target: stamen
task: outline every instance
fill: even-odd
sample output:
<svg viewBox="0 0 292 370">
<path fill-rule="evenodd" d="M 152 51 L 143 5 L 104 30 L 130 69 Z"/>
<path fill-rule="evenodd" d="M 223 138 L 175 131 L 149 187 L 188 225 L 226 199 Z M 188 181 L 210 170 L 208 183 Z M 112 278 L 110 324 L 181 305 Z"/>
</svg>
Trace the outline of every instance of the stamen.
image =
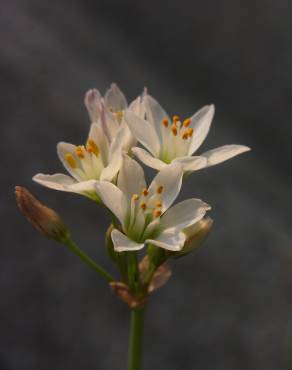
<svg viewBox="0 0 292 370">
<path fill-rule="evenodd" d="M 177 128 L 175 124 L 173 124 L 171 130 L 174 136 L 177 136 Z"/>
<path fill-rule="evenodd" d="M 76 153 L 79 158 L 83 159 L 85 157 L 83 152 L 83 148 L 81 146 L 77 146 L 79 147 L 76 147 Z"/>
<path fill-rule="evenodd" d="M 149 192 L 148 189 L 144 188 L 142 191 L 143 195 L 146 196 L 150 193 Z"/>
<path fill-rule="evenodd" d="M 187 132 L 189 137 L 191 137 L 192 136 L 194 131 L 193 128 L 188 128 Z"/>
<path fill-rule="evenodd" d="M 176 123 L 179 121 L 180 121 L 180 117 L 178 115 L 174 115 L 173 118 L 173 122 Z"/>
<path fill-rule="evenodd" d="M 182 139 L 185 140 L 187 140 L 189 136 L 188 132 L 186 130 L 182 135 Z"/>
<path fill-rule="evenodd" d="M 161 210 L 154 210 L 153 212 L 153 216 L 156 217 L 160 217 L 162 213 Z"/>
<path fill-rule="evenodd" d="M 77 163 L 73 156 L 71 155 L 73 154 L 67 153 L 65 156 L 66 159 L 68 163 L 71 167 L 72 168 L 74 169 L 77 168 Z"/>
<path fill-rule="evenodd" d="M 164 189 L 162 185 L 158 187 L 156 191 L 158 194 L 161 194 L 163 190 Z"/>
<path fill-rule="evenodd" d="M 89 153 L 93 153 L 97 156 L 98 156 L 100 151 L 98 147 L 94 141 L 90 137 L 87 142 L 87 144 L 86 148 Z"/>
<path fill-rule="evenodd" d="M 162 206 L 162 205 L 161 201 L 157 201 L 155 205 L 156 205 L 157 208 L 161 208 Z"/>
<path fill-rule="evenodd" d="M 137 201 L 139 199 L 139 195 L 137 194 L 133 194 L 132 196 L 132 200 L 135 201 Z"/>
<path fill-rule="evenodd" d="M 140 205 L 141 208 L 145 211 L 147 207 L 146 203 L 144 202 L 143 201 Z"/>
<path fill-rule="evenodd" d="M 167 118 L 165 118 L 162 120 L 162 124 L 166 127 L 168 127 L 168 125 L 169 123 Z"/>
<path fill-rule="evenodd" d="M 183 121 L 183 125 L 184 127 L 188 127 L 190 125 L 191 121 L 191 120 L 192 119 L 188 118 Z"/>
</svg>

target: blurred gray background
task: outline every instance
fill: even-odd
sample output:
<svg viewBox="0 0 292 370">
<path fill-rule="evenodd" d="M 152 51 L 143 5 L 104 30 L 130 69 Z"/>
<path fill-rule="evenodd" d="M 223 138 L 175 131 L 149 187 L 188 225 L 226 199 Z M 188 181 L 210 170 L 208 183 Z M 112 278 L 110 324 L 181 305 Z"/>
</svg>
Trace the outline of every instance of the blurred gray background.
<svg viewBox="0 0 292 370">
<path fill-rule="evenodd" d="M 211 214 L 215 221 L 213 233 L 200 251 L 173 264 L 173 276 L 168 285 L 153 296 L 147 311 L 145 341 L 145 369 L 174 370 L 266 370 L 291 369 L 292 337 L 291 131 L 292 49 L 291 1 L 252 0 L 194 1 L 72 1 L 2 0 L 0 17 L 1 41 L 1 186 L 0 311 L 0 370 L 66 370 L 125 369 L 129 317 L 127 307 L 116 299 L 103 281 L 64 248 L 36 233 L 15 208 L 14 185 L 26 186 L 50 206 L 56 209 L 71 228 L 76 240 L 87 252 L 114 273 L 103 246 L 103 235 L 109 221 L 102 209 L 84 198 L 43 188 L 32 182 L 31 177 L 38 172 L 51 173 L 63 171 L 54 146 L 61 140 L 82 144 L 88 134 L 89 121 L 82 102 L 86 89 L 98 87 L 103 93 L 112 81 L 117 82 L 131 100 L 146 86 L 171 114 L 187 116 L 205 104 L 214 102 L 217 108 L 213 128 L 202 149 L 233 143 L 250 145 L 253 150 L 219 166 L 195 173 L 187 179 L 181 199 L 194 196 L 204 199 L 214 207 Z"/>
</svg>

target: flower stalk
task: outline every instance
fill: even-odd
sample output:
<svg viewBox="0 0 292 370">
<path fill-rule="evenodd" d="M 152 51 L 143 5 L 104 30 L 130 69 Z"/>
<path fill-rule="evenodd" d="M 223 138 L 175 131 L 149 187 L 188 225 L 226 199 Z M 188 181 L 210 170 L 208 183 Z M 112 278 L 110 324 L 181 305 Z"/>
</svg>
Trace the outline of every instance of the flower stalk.
<svg viewBox="0 0 292 370">
<path fill-rule="evenodd" d="M 80 258 L 83 262 L 96 272 L 102 277 L 110 283 L 111 282 L 115 280 L 110 274 L 97 263 L 86 254 L 78 247 L 76 243 L 74 243 L 71 239 L 67 239 L 64 243 L 64 245 L 66 245 L 70 251 Z"/>
<path fill-rule="evenodd" d="M 144 318 L 145 306 L 141 308 L 131 309 L 130 330 L 129 340 L 128 361 L 128 366 L 127 370 L 139 370 L 142 368 L 143 342 L 144 322 Z"/>
</svg>

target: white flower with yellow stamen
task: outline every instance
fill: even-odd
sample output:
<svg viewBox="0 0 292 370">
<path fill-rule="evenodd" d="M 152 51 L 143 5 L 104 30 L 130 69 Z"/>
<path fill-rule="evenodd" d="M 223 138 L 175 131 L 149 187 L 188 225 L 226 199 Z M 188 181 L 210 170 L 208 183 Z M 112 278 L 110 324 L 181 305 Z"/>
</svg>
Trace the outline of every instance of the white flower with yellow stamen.
<svg viewBox="0 0 292 370">
<path fill-rule="evenodd" d="M 93 123 L 91 125 L 89 134 L 86 145 L 75 146 L 75 145 L 63 142 L 58 143 L 57 148 L 57 152 L 60 160 L 71 176 L 60 174 L 47 175 L 43 174 L 38 174 L 33 177 L 33 180 L 44 186 L 57 190 L 77 193 L 88 196 L 90 198 L 97 200 L 95 188 L 95 184 L 98 180 L 107 181 L 113 181 L 122 164 L 122 149 L 121 144 L 123 141 L 124 130 L 120 130 L 115 139 L 110 143 L 100 125 Z"/>
<path fill-rule="evenodd" d="M 172 162 L 179 163 L 183 166 L 184 171 L 192 171 L 218 164 L 231 158 L 237 155 L 250 150 L 247 146 L 239 145 L 225 145 L 206 152 L 198 156 L 193 156 L 193 154 L 201 145 L 205 139 L 209 131 L 214 114 L 214 105 L 209 105 L 202 108 L 190 118 L 181 121 L 180 116 L 174 116 L 172 121 L 160 105 L 153 97 L 146 95 L 143 99 L 143 103 L 146 113 L 146 121 L 129 110 L 125 114 L 125 119 L 134 136 L 147 150 L 138 147 L 132 148 L 132 152 L 146 165 L 155 169 L 160 170 Z"/>
<path fill-rule="evenodd" d="M 95 122 L 102 126 L 110 141 L 115 138 L 120 129 L 125 129 L 125 133 L 123 136 L 124 141 L 122 146 L 124 150 L 128 152 L 137 142 L 128 127 L 124 119 L 124 113 L 126 109 L 130 110 L 143 119 L 145 115 L 144 105 L 142 103 L 142 96 L 139 96 L 128 106 L 126 97 L 116 84 L 112 84 L 103 98 L 97 89 L 92 89 L 87 92 L 85 96 L 85 102 L 91 122 Z"/>
<path fill-rule="evenodd" d="M 189 199 L 175 205 L 169 209 L 179 193 L 181 188 L 183 173 L 182 166 L 177 163 L 171 164 L 157 174 L 147 189 L 144 174 L 142 167 L 134 160 L 125 155 L 121 169 L 118 176 L 117 186 L 111 183 L 101 181 L 96 184 L 96 190 L 98 195 L 102 201 L 116 217 L 119 221 L 121 225 L 121 230 L 113 229 L 111 236 L 114 245 L 114 249 L 119 252 L 139 250 L 143 248 L 145 244 L 149 243 L 168 250 L 176 251 L 181 250 L 185 242 L 186 237 L 182 230 L 187 227 L 194 224 L 203 218 L 206 212 L 210 207 L 205 203 L 198 199 Z"/>
</svg>

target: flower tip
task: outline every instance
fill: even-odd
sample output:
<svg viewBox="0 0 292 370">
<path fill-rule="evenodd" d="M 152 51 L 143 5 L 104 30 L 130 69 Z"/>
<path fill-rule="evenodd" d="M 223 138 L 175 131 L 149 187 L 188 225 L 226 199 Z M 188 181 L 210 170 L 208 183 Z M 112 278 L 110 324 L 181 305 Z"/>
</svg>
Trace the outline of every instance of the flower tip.
<svg viewBox="0 0 292 370">
<path fill-rule="evenodd" d="M 85 103 L 87 106 L 87 103 L 91 104 L 95 102 L 98 98 L 99 100 L 101 96 L 99 91 L 98 90 L 94 88 L 95 89 L 89 89 L 85 94 Z"/>
<path fill-rule="evenodd" d="M 210 111 L 211 109 L 214 113 L 215 111 L 215 105 L 212 103 L 210 104 L 209 105 Z"/>
</svg>

